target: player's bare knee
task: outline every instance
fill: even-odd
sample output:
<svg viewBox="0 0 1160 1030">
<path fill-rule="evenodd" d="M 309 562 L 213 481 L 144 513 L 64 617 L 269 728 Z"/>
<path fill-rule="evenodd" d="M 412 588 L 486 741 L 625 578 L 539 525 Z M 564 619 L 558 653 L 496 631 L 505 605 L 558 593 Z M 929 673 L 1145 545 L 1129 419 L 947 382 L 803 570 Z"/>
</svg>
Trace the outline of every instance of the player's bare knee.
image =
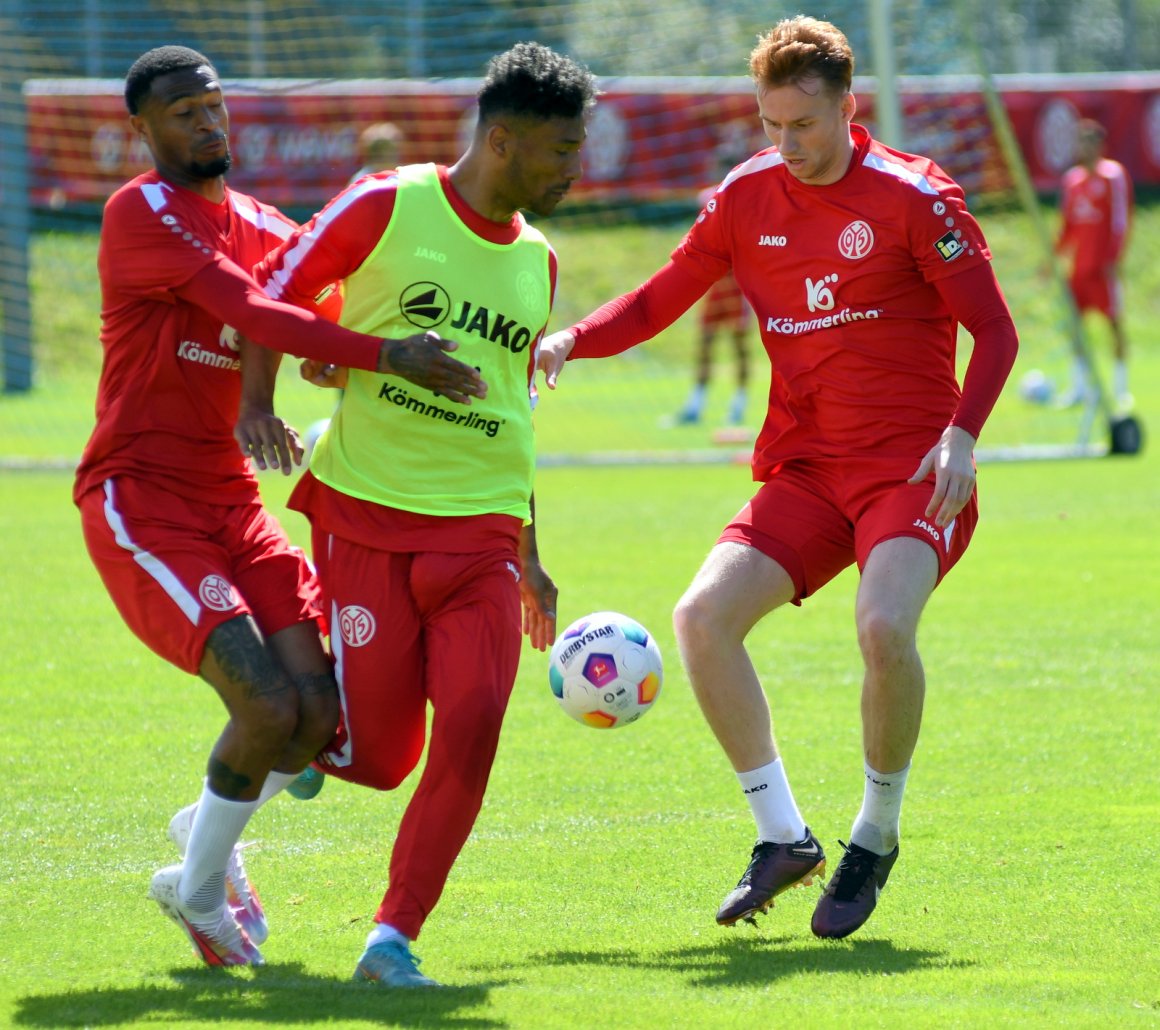
<svg viewBox="0 0 1160 1030">
<path fill-rule="evenodd" d="M 711 604 L 704 594 L 690 588 L 679 600 L 673 612 L 673 627 L 682 652 L 700 651 L 710 646 L 720 635 L 715 606 Z"/>
<path fill-rule="evenodd" d="M 914 627 L 910 619 L 888 609 L 875 608 L 859 612 L 857 624 L 858 641 L 865 663 L 870 666 L 891 666 L 915 650 Z"/>
<path fill-rule="evenodd" d="M 256 751 L 280 753 L 294 736 L 299 720 L 296 695 L 292 689 L 274 693 L 268 693 L 248 699 L 247 703 L 237 706 L 232 713 L 234 725 Z"/>
</svg>

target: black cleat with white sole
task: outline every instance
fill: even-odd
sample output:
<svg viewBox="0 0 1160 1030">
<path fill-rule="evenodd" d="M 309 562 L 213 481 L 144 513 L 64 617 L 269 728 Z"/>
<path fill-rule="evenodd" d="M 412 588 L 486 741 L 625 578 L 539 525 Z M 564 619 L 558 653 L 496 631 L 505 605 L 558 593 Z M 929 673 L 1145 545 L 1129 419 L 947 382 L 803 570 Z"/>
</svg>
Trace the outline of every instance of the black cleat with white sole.
<svg viewBox="0 0 1160 1030">
<path fill-rule="evenodd" d="M 767 912 L 777 895 L 792 887 L 812 885 L 815 876 L 823 876 L 825 869 L 825 855 L 820 843 L 806 827 L 807 836 L 801 841 L 794 843 L 758 842 L 753 849 L 749 864 L 738 884 L 723 901 L 716 915 L 717 923 L 728 926 L 742 920 L 755 923 L 755 914 Z"/>
</svg>

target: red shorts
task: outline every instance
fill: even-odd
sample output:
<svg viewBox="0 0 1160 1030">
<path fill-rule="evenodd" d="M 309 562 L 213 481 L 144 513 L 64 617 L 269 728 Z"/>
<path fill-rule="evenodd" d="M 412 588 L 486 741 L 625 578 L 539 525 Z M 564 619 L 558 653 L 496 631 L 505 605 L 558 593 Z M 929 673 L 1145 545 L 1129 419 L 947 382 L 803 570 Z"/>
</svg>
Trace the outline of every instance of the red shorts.
<svg viewBox="0 0 1160 1030">
<path fill-rule="evenodd" d="M 719 536 L 719 542 L 732 541 L 749 545 L 781 564 L 794 581 L 796 604 L 855 562 L 861 570 L 875 545 L 893 537 L 912 537 L 927 542 L 938 556 L 940 581 L 967 549 L 978 519 L 977 490 L 953 522 L 941 531 L 925 513 L 932 494 L 934 477 L 913 485 L 906 482 L 917 466 L 917 458 L 795 461 L 781 464 Z"/>
<path fill-rule="evenodd" d="M 729 274 L 714 283 L 704 297 L 700 310 L 700 323 L 702 328 L 707 330 L 723 327 L 741 331 L 748 327 L 751 311 L 735 279 Z"/>
<path fill-rule="evenodd" d="M 428 765 L 461 764 L 457 777 L 462 783 L 477 782 L 482 796 L 517 671 L 522 642 L 519 560 L 515 542 L 476 553 L 392 552 L 370 548 L 315 529 L 313 549 L 323 587 L 343 719 L 336 740 L 319 756 L 318 766 L 343 778 L 379 789 L 394 789 L 416 765 L 424 747 L 427 705 L 430 701 L 435 719 Z"/>
<path fill-rule="evenodd" d="M 1084 271 L 1078 271 L 1070 277 L 1069 284 L 1077 307 L 1080 312 L 1091 310 L 1100 312 L 1110 319 L 1118 318 L 1121 311 L 1121 290 L 1120 283 L 1112 268 L 1107 267 Z"/>
<path fill-rule="evenodd" d="M 88 552 L 125 623 L 152 651 L 193 675 L 199 671 L 209 633 L 221 624 L 243 614 L 250 614 L 266 637 L 298 623 L 321 619 L 319 589 L 314 571 L 302 550 L 291 545 L 281 525 L 256 500 L 242 506 L 192 502 L 137 478 L 117 477 L 86 493 L 78 502 Z"/>
</svg>

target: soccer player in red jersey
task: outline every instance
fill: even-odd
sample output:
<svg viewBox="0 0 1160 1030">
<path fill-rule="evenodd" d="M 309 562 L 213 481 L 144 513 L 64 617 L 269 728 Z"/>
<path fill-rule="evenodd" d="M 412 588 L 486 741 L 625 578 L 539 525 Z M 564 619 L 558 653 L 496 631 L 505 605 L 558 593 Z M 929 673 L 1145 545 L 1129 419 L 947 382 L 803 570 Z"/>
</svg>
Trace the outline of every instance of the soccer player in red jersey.
<svg viewBox="0 0 1160 1030">
<path fill-rule="evenodd" d="M 1118 408 L 1131 407 L 1127 370 L 1128 348 L 1122 320 L 1122 292 L 1119 271 L 1127 240 L 1134 204 L 1132 183 L 1123 164 L 1103 155 L 1106 132 L 1100 123 L 1085 118 L 1076 127 L 1076 164 L 1064 174 L 1061 197 L 1062 223 L 1056 249 L 1070 257 L 1069 287 L 1079 312 L 1095 311 L 1107 318 L 1114 340 L 1113 391 Z M 1074 360 L 1072 390 L 1061 402 L 1066 405 L 1082 402 L 1091 390 L 1085 358 L 1078 357 Z"/>
<path fill-rule="evenodd" d="M 185 47 L 165 46 L 142 54 L 127 74 L 125 96 L 132 127 L 150 149 L 155 168 L 122 186 L 106 204 L 99 250 L 104 358 L 96 405 L 96 425 L 77 470 L 74 491 L 89 552 L 119 612 L 133 632 L 161 657 L 209 682 L 226 706 L 229 720 L 211 752 L 201 799 L 175 816 L 169 831 L 185 860 L 154 875 L 150 894 L 186 933 L 199 956 L 209 965 L 257 964 L 267 928 L 263 911 L 244 874 L 236 845 L 252 811 L 294 778 L 331 737 L 339 715 L 333 671 L 319 639 L 318 588 L 312 567 L 260 503 L 254 469 L 234 440 L 241 390 L 239 333 L 266 347 L 284 348 L 301 356 L 405 375 L 460 402 L 487 392 L 477 373 L 422 334 L 398 341 L 347 331 L 319 314 L 272 301 L 257 287 L 248 269 L 296 228 L 274 209 L 227 188 L 223 176 L 230 166 L 228 115 L 217 74 L 206 57 Z M 249 438 L 275 445 L 269 459 L 288 467 L 292 457 L 285 426 L 259 415 Z"/>
<path fill-rule="evenodd" d="M 731 339 L 736 365 L 736 385 L 728 410 L 728 423 L 738 425 L 743 421 L 747 398 L 749 360 L 749 347 L 747 337 L 753 321 L 753 313 L 732 274 L 727 274 L 712 284 L 700 307 L 697 320 L 698 342 L 695 358 L 694 382 L 686 401 L 676 418 L 677 424 L 696 424 L 702 419 L 713 368 L 712 354 L 718 333 L 724 332 Z M 701 192 L 700 202 L 703 206 L 712 196 L 714 187 Z M 719 174 L 728 172 L 735 162 L 726 160 Z"/>
<path fill-rule="evenodd" d="M 338 408 L 289 504 L 308 516 L 330 628 L 342 709 L 341 731 L 316 761 L 318 771 L 380 790 L 397 789 L 422 758 L 430 709 L 430 740 L 423 769 L 391 847 L 389 879 L 354 977 L 400 988 L 433 986 L 411 949 L 439 897 L 480 811 L 516 673 L 523 631 L 541 652 L 554 640 L 557 590 L 539 559 L 534 526 L 532 400 L 535 355 L 555 293 L 556 256 L 546 239 L 520 212 L 550 216 L 582 172 L 580 154 L 596 87 L 587 69 L 541 45 L 522 43 L 492 59 L 478 97 L 478 115 L 470 146 L 454 165 L 414 164 L 360 178 L 254 270 L 270 296 L 307 305 L 328 282 L 343 280 L 342 324 L 368 332 L 422 325 L 452 338 L 488 384 L 487 396 L 460 414 L 428 390 L 402 389 L 388 377 L 350 371 Z M 270 404 L 269 380 L 257 379 L 254 403 Z M 330 374 L 311 363 L 303 370 L 308 378 Z"/>
<path fill-rule="evenodd" d="M 899 810 L 919 730 L 925 686 L 915 638 L 919 617 L 934 588 L 965 551 L 977 519 L 973 447 L 1014 361 L 1018 336 L 989 262 L 989 251 L 959 187 L 931 161 L 885 147 L 852 121 L 857 106 L 850 90 L 855 59 L 843 33 L 827 22 L 801 16 L 777 23 L 750 55 L 760 119 L 773 146 L 756 154 L 725 178 L 667 264 L 641 286 L 544 342 L 538 366 L 552 387 L 567 357 L 603 357 L 649 338 L 674 321 L 715 281 L 731 269 L 755 311 L 772 372 L 768 408 L 751 461 L 758 491 L 724 530 L 674 612 L 681 656 L 704 715 L 736 772 L 757 824 L 757 842 L 744 875 L 716 913 L 727 926 L 767 909 L 776 894 L 825 871 L 823 849 L 798 810 L 772 735 L 769 706 L 743 642 L 754 625 L 775 608 L 799 603 L 853 562 L 861 569 L 854 620 L 865 669 L 861 700 L 865 795 L 841 860 L 814 912 L 812 930 L 821 937 L 845 937 L 866 922 L 898 854 Z M 974 346 L 961 391 L 955 376 L 956 325 L 972 333 Z"/>
</svg>

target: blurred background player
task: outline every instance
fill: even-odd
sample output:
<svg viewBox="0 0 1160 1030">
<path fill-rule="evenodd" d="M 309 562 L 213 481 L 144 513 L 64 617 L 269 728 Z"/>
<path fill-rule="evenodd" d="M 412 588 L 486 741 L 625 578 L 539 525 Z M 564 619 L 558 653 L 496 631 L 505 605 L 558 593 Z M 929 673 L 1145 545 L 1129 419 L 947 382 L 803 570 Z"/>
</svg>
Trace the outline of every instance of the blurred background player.
<svg viewBox="0 0 1160 1030">
<path fill-rule="evenodd" d="M 718 333 L 725 332 L 731 340 L 736 364 L 736 386 L 728 408 L 727 421 L 732 425 L 738 425 L 744 420 L 749 372 L 749 349 L 747 337 L 753 318 L 752 310 L 732 274 L 727 274 L 712 285 L 702 301 L 698 313 L 698 340 L 694 368 L 694 383 L 686 402 L 676 418 L 677 424 L 695 424 L 701 422 L 713 371 L 713 349 Z M 746 154 L 720 153 L 717 172 L 725 176 Z M 717 186 L 702 191 L 698 199 L 703 208 L 711 202 Z"/>
<path fill-rule="evenodd" d="M 358 158 L 361 165 L 349 181 L 352 183 L 364 175 L 396 168 L 400 163 L 404 137 L 402 131 L 396 124 L 389 122 L 379 122 L 366 127 L 360 134 L 358 142 Z"/>
<path fill-rule="evenodd" d="M 1133 187 L 1124 165 L 1102 154 L 1106 133 L 1101 123 L 1085 118 L 1076 127 L 1076 164 L 1063 176 L 1061 199 L 1062 223 L 1056 250 L 1070 257 L 1069 287 L 1080 315 L 1090 310 L 1102 314 L 1110 325 L 1113 341 L 1113 391 L 1116 407 L 1129 408 L 1132 402 L 1128 382 L 1128 346 L 1123 325 L 1122 294 L 1119 268 L 1125 250 L 1134 204 Z M 1078 354 L 1073 360 L 1071 389 L 1060 401 L 1065 407 L 1080 403 L 1089 397 L 1091 387 L 1086 359 Z"/>
<path fill-rule="evenodd" d="M 184 861 L 155 873 L 149 892 L 209 965 L 259 964 L 266 917 L 245 875 L 236 843 L 255 808 L 284 788 L 330 738 L 338 719 L 338 698 L 331 666 L 320 641 L 318 585 L 308 560 L 261 505 L 254 468 L 235 442 L 245 345 L 238 332 L 267 347 L 285 347 L 302 356 L 384 370 L 401 368 L 407 351 L 420 349 L 439 374 L 420 381 L 481 390 L 477 374 L 428 341 L 393 341 L 348 331 L 313 313 L 269 300 L 247 271 L 296 227 L 278 211 L 226 186 L 224 177 L 231 165 L 228 113 L 217 74 L 206 56 L 184 47 L 166 45 L 143 54 L 128 71 L 124 93 L 131 128 L 149 150 L 155 167 L 119 188 L 105 206 L 98 253 L 103 361 L 97 395 L 96 424 L 76 472 L 74 491 L 88 552 L 126 625 L 158 655 L 212 685 L 228 711 L 228 721 L 210 753 L 200 800 L 175 815 L 168 830 Z M 296 441 L 281 420 L 261 419 L 253 428 L 251 457 L 262 463 L 261 441 L 277 441 L 269 460 L 288 471 Z"/>
<path fill-rule="evenodd" d="M 398 126 L 390 122 L 379 122 L 366 127 L 359 136 L 358 145 L 359 168 L 348 181 L 348 186 L 366 175 L 396 168 L 400 164 L 403 135 Z M 304 800 L 314 797 L 321 788 L 323 781 L 309 766 L 288 790 L 295 796 Z M 330 418 L 315 420 L 306 430 L 303 441 L 307 458 L 312 454 L 318 440 L 329 425 Z"/>
<path fill-rule="evenodd" d="M 729 926 L 768 910 L 776 895 L 825 871 L 825 852 L 798 809 L 773 733 L 769 703 L 745 645 L 749 632 L 772 611 L 802 602 L 852 564 L 860 570 L 854 616 L 863 665 L 861 701 L 863 803 L 810 923 L 815 936 L 842 939 L 867 922 L 899 854 L 900 811 L 922 717 L 926 677 L 916 644 L 918 622 L 936 586 L 964 554 L 978 518 L 973 448 L 1016 357 L 1017 334 L 989 261 L 989 250 L 959 186 L 929 159 L 887 148 L 852 121 L 854 56 L 844 33 L 828 22 L 802 16 L 781 21 L 758 42 L 749 59 L 760 121 L 772 146 L 752 156 L 730 176 L 663 267 L 642 285 L 543 342 L 538 364 L 551 388 L 567 357 L 604 357 L 651 338 L 678 318 L 721 276 L 733 269 L 754 309 L 773 372 L 767 410 L 752 456 L 756 494 L 725 527 L 673 613 L 684 667 L 706 720 L 731 765 L 754 818 L 757 839 L 744 874 L 717 909 L 716 922 Z M 975 341 L 961 391 L 956 378 L 956 329 L 961 324 Z M 782 690 L 809 690 L 806 684 L 784 683 Z"/>
<path fill-rule="evenodd" d="M 539 44 L 523 43 L 492 59 L 478 97 L 478 116 L 469 148 L 451 168 L 419 163 L 359 178 L 275 252 L 256 272 L 272 296 L 308 305 L 327 282 L 344 281 L 343 325 L 380 333 L 422 323 L 453 339 L 463 359 L 480 369 L 488 391 L 461 414 L 448 410 L 443 398 L 384 377 L 351 371 L 335 414 L 289 502 L 308 517 L 330 625 L 343 716 L 340 732 L 315 763 L 327 774 L 384 791 L 397 788 L 423 756 L 428 706 L 433 714 L 426 761 L 392 843 L 388 883 L 354 976 L 390 987 L 433 987 L 410 948 L 434 907 L 481 808 L 519 660 L 522 633 L 541 651 L 555 639 L 556 589 L 538 557 L 534 524 L 532 382 L 537 346 L 550 313 L 556 282 L 556 253 L 519 211 L 548 217 L 580 177 L 587 114 L 596 97 L 589 71 Z"/>
</svg>

